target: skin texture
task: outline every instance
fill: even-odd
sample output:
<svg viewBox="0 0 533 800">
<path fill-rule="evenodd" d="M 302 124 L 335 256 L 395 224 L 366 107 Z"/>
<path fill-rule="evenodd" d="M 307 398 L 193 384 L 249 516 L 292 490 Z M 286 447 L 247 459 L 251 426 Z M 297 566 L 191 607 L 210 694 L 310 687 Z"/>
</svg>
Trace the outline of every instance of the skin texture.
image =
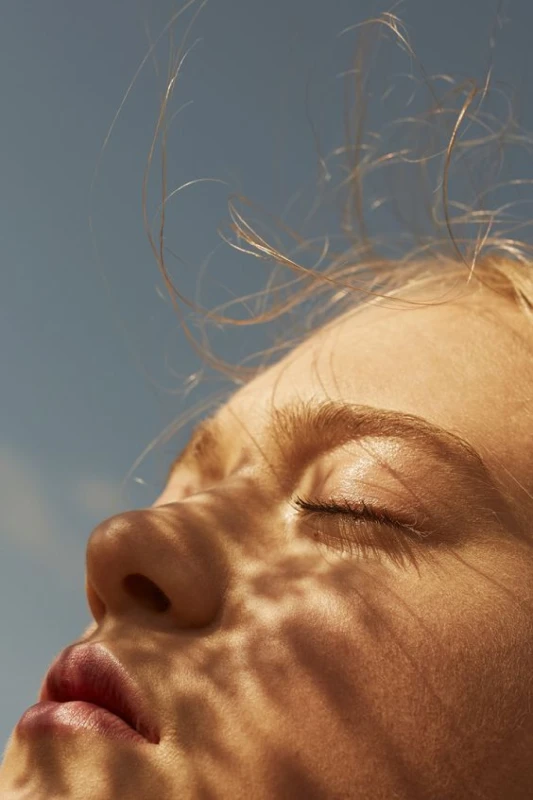
<svg viewBox="0 0 533 800">
<path fill-rule="evenodd" d="M 216 414 L 222 426 L 223 465 L 198 471 L 192 465 L 179 467 L 151 509 L 132 510 L 103 521 L 92 533 L 87 548 L 87 597 L 96 623 L 78 641 L 103 642 L 125 665 L 144 692 L 162 734 L 159 745 L 128 744 L 77 731 L 60 737 L 11 737 L 0 774 L 1 798 L 173 798 L 265 798 L 371 798 L 377 800 L 460 798 L 523 800 L 533 797 L 533 454 L 532 441 L 533 331 L 530 323 L 510 302 L 483 288 L 461 289 L 437 305 L 423 305 L 443 292 L 412 293 L 420 307 L 381 302 L 342 316 L 241 389 Z M 292 433 L 270 442 L 265 433 L 275 409 L 295 400 L 336 400 L 395 410 L 423 417 L 459 435 L 479 450 L 496 485 L 490 489 L 481 468 L 424 451 L 419 445 L 394 438 L 372 437 L 321 450 L 311 432 L 297 435 L 305 454 L 287 462 Z M 414 558 L 397 562 L 386 555 L 392 530 L 380 523 L 366 524 L 364 535 L 383 549 L 367 553 L 338 550 L 340 525 L 355 545 L 362 534 L 355 519 L 306 517 L 291 503 L 298 494 L 327 501 L 335 497 L 378 503 L 387 510 L 408 509 L 433 532 L 431 539 L 412 539 Z M 167 608 L 157 603 L 154 585 L 168 598 Z"/>
</svg>

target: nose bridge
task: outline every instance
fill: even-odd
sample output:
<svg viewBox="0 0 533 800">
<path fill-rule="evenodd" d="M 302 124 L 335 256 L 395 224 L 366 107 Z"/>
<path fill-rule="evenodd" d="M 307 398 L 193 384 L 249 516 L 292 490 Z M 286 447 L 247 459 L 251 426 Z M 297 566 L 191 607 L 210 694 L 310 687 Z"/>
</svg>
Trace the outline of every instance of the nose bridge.
<svg viewBox="0 0 533 800">
<path fill-rule="evenodd" d="M 190 498 L 186 503 L 198 504 L 204 508 L 217 532 L 218 541 L 226 550 L 234 565 L 249 558 L 265 557 L 265 552 L 271 551 L 275 546 L 275 540 L 280 540 L 280 521 L 276 519 L 280 504 L 278 496 L 279 492 L 271 477 L 251 468 L 242 470 L 218 484 Z"/>
</svg>

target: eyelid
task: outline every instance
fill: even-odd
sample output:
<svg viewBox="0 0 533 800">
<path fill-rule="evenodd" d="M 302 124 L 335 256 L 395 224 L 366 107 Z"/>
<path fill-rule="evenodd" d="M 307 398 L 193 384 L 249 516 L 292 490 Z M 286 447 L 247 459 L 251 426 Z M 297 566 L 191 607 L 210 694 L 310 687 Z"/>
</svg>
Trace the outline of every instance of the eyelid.
<svg viewBox="0 0 533 800">
<path fill-rule="evenodd" d="M 466 522 L 463 505 L 464 499 L 460 496 L 453 480 L 448 481 L 448 476 L 436 473 L 431 463 L 425 459 L 416 459 L 402 448 L 389 441 L 379 441 L 343 445 L 321 454 L 305 469 L 294 488 L 301 494 L 327 502 L 344 504 L 347 512 L 361 508 L 365 503 L 407 528 L 414 528 L 424 535 L 430 535 L 437 529 L 451 528 L 446 535 L 450 537 L 457 536 L 457 521 L 461 519 L 463 529 Z"/>
<path fill-rule="evenodd" d="M 355 503 L 350 503 L 344 499 L 337 501 L 330 500 L 326 501 L 315 499 L 304 498 L 298 495 L 294 499 L 295 504 L 301 509 L 313 511 L 318 510 L 324 513 L 342 514 L 343 513 L 361 517 L 361 518 L 390 525 L 394 527 L 398 527 L 399 523 L 391 518 L 387 513 L 382 511 L 372 504 L 367 504 L 362 500 Z"/>
<path fill-rule="evenodd" d="M 324 545 L 329 550 L 342 555 L 346 553 L 359 559 L 368 560 L 369 555 L 377 564 L 384 558 L 403 568 L 405 558 L 416 567 L 416 544 L 421 550 L 421 542 L 415 542 L 412 534 L 408 535 L 406 529 L 389 518 L 385 520 L 382 514 L 363 503 L 357 512 L 351 505 L 349 512 L 346 505 L 330 502 L 312 501 L 297 497 L 295 501 L 303 510 L 303 519 L 320 522 L 328 521 L 323 525 L 312 527 L 314 540 Z"/>
<path fill-rule="evenodd" d="M 351 501 L 344 498 L 337 500 L 326 500 L 305 498 L 297 494 L 294 500 L 296 506 L 307 511 L 328 514 L 344 515 L 376 524 L 386 525 L 391 528 L 402 531 L 409 531 L 422 539 L 428 537 L 432 532 L 428 530 L 422 530 L 417 527 L 417 515 L 397 514 L 389 512 L 384 505 L 366 501 L 362 499 Z"/>
<path fill-rule="evenodd" d="M 423 531 L 411 525 L 405 525 L 387 513 L 362 501 L 356 504 L 339 501 L 308 500 L 297 495 L 292 504 L 296 507 L 300 506 L 299 517 L 302 521 L 324 523 L 318 526 L 311 525 L 315 542 L 338 554 L 348 553 L 358 559 L 379 563 L 384 559 L 389 561 L 398 567 L 405 567 L 405 561 L 409 562 L 418 572 L 418 561 L 431 563 L 437 551 L 446 545 L 451 546 L 444 536 L 432 536 L 436 531 Z"/>
</svg>

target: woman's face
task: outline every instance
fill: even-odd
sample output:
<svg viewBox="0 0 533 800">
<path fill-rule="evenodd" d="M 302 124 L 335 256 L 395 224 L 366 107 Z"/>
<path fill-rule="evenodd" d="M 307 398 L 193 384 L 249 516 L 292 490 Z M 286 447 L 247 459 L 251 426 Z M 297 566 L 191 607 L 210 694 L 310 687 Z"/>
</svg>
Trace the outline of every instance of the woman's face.
<svg viewBox="0 0 533 800">
<path fill-rule="evenodd" d="M 81 730 L 50 736 L 12 734 L 0 779 L 4 797 L 134 798 L 369 798 L 373 800 L 455 798 L 525 800 L 533 794 L 533 446 L 533 337 L 531 324 L 507 302 L 483 289 L 442 305 L 398 308 L 389 301 L 342 316 L 240 390 L 216 414 L 216 431 L 207 432 L 175 470 L 152 508 L 129 511 L 102 522 L 91 535 L 87 550 L 87 595 L 96 622 L 79 641 L 102 643 L 122 662 L 140 687 L 160 732 L 160 744 L 122 742 Z M 324 512 L 320 517 L 299 506 L 297 498 L 316 503 L 345 503 L 354 513 Z M 394 520 L 356 518 L 362 502 Z M 155 587 L 168 598 L 167 604 L 157 602 Z"/>
</svg>

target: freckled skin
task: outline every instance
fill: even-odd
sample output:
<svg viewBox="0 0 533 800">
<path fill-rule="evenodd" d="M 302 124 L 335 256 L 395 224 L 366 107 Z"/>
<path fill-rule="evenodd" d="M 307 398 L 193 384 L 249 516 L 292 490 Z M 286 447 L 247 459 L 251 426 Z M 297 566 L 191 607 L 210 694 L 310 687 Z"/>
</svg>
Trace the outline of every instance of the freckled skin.
<svg viewBox="0 0 533 800">
<path fill-rule="evenodd" d="M 533 449 L 530 445 L 533 413 L 533 327 L 510 303 L 484 289 L 471 289 L 445 304 L 410 308 L 379 303 L 342 316 L 237 392 L 218 413 L 227 433 L 225 476 L 212 483 L 190 469 L 176 472 L 152 507 L 123 513 L 101 523 L 90 536 L 87 551 L 87 598 L 96 622 L 79 640 L 106 642 L 142 688 L 161 730 L 161 743 L 140 747 L 84 734 L 28 740 L 13 733 L 0 772 L 0 796 L 9 800 L 135 798 L 247 798 L 320 798 L 529 800 L 533 795 L 533 554 Z M 384 504 L 405 490 L 374 457 L 377 452 L 429 501 L 435 529 L 454 527 L 455 542 L 419 550 L 415 563 L 394 564 L 389 558 L 337 553 L 314 540 L 312 528 L 302 525 L 273 476 L 262 435 L 273 409 L 293 398 L 311 398 L 360 403 L 419 415 L 463 436 L 480 451 L 499 487 L 503 504 L 496 511 L 473 496 L 468 477 L 411 452 L 408 445 L 360 443 L 317 457 L 302 479 L 310 492 L 334 492 L 337 484 L 357 484 L 359 494 L 383 492 Z M 167 596 L 171 604 L 164 612 L 151 598 L 149 580 Z M 149 579 L 129 592 L 123 578 L 140 574 Z"/>
</svg>

